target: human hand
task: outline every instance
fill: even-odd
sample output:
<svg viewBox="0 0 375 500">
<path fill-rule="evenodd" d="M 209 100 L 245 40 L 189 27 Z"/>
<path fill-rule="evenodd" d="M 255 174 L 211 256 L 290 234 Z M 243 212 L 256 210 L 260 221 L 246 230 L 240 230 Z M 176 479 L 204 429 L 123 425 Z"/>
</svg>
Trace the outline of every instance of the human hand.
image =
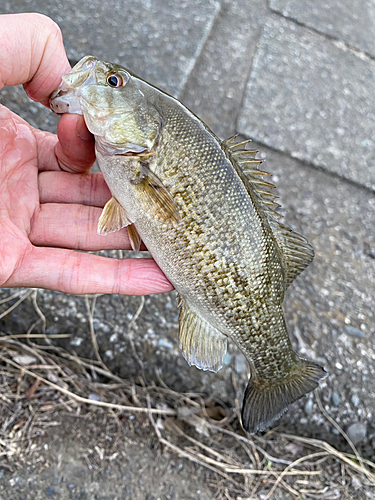
<svg viewBox="0 0 375 500">
<path fill-rule="evenodd" d="M 170 291 L 173 287 L 152 259 L 111 259 L 74 250 L 131 249 L 126 230 L 100 237 L 96 230 L 101 209 L 111 196 L 101 174 L 89 174 L 95 158 L 93 137 L 88 131 L 80 115 L 63 115 L 58 126 L 58 136 L 34 128 L 4 106 L 0 106 L 0 287 L 27 287 L 46 288 L 76 294 L 93 293 L 146 294 Z M 64 50 L 60 29 L 52 20 L 39 14 L 0 15 L 0 87 L 22 84 L 30 98 L 47 106 L 49 95 L 58 87 L 62 76 L 71 69 Z"/>
</svg>

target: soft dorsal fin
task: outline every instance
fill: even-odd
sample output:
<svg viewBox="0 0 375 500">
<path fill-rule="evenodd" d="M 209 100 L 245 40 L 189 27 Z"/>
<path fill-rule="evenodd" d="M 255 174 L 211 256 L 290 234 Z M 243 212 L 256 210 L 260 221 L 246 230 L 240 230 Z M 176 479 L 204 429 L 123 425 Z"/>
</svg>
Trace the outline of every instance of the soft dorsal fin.
<svg viewBox="0 0 375 500">
<path fill-rule="evenodd" d="M 222 147 L 250 195 L 255 195 L 269 223 L 283 257 L 285 273 L 285 289 L 305 269 L 312 260 L 314 255 L 314 250 L 305 237 L 293 231 L 279 222 L 280 214 L 276 213 L 280 205 L 273 201 L 277 196 L 270 191 L 276 187 L 263 179 L 263 176 L 271 175 L 266 172 L 259 170 L 259 166 L 263 161 L 255 158 L 258 150 L 246 150 L 246 145 L 252 140 L 248 140 L 241 142 L 236 142 L 237 135 L 223 142 Z"/>
<path fill-rule="evenodd" d="M 292 282 L 312 261 L 314 256 L 314 252 L 313 248 L 306 238 L 287 227 L 281 224 L 276 220 L 271 220 L 270 225 L 279 247 L 282 252 L 285 265 L 284 267 L 286 272 L 285 277 L 285 288 L 287 288 Z"/>
</svg>

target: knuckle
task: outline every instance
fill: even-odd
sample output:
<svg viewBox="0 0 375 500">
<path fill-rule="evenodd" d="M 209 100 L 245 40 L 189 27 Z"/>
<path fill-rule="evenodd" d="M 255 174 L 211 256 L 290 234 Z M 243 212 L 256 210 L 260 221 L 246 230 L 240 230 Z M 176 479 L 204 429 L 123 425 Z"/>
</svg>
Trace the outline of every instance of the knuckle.
<svg viewBox="0 0 375 500">
<path fill-rule="evenodd" d="M 60 27 L 58 25 L 54 20 L 47 16 L 43 14 L 39 13 L 33 13 L 29 15 L 32 16 L 33 21 L 37 24 L 39 28 L 43 27 L 46 31 L 49 31 L 52 35 L 54 34 L 58 36 L 62 36 Z"/>
</svg>

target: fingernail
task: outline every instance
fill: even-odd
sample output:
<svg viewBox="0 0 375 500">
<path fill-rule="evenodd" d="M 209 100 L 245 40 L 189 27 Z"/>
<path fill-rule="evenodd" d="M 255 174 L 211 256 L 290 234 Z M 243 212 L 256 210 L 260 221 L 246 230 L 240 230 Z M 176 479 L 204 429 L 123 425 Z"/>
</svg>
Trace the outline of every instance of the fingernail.
<svg viewBox="0 0 375 500">
<path fill-rule="evenodd" d="M 92 140 L 93 138 L 93 136 L 87 128 L 87 127 L 82 117 L 77 123 L 76 130 L 77 135 L 84 141 Z"/>
</svg>

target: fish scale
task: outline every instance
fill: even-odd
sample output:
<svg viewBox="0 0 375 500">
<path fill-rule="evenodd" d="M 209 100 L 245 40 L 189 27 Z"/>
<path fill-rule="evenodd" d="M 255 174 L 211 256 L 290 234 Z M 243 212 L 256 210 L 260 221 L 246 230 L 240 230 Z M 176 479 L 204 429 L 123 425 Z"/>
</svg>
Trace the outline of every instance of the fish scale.
<svg viewBox="0 0 375 500">
<path fill-rule="evenodd" d="M 315 388 L 326 374 L 323 368 L 310 361 L 302 359 L 293 351 L 286 328 L 282 307 L 285 290 L 313 258 L 313 250 L 305 238 L 279 223 L 271 190 L 274 186 L 262 179 L 267 173 L 257 170 L 259 160 L 234 138 L 221 142 L 204 123 L 177 100 L 145 82 L 119 65 L 112 65 L 87 56 L 76 65 L 50 100 L 51 108 L 59 113 L 80 109 L 88 127 L 95 137 L 98 162 L 113 197 L 104 208 L 98 227 L 100 235 L 127 227 L 133 248 L 138 249 L 142 238 L 150 253 L 179 293 L 179 335 L 182 352 L 188 363 L 202 369 L 216 371 L 222 367 L 229 337 L 239 346 L 249 363 L 250 379 L 245 392 L 242 413 L 242 425 L 247 432 L 254 432 L 266 428 L 285 411 L 289 404 Z"/>
</svg>

